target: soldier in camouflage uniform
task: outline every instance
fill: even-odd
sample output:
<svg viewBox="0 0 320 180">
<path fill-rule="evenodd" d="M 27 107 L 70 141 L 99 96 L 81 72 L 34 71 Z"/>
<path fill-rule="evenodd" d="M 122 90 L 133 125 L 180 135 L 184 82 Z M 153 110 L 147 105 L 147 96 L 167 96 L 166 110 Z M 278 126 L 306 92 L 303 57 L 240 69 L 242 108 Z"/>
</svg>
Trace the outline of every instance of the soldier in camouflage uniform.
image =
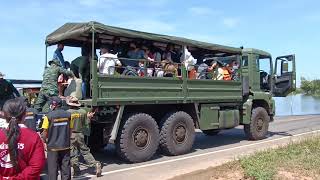
<svg viewBox="0 0 320 180">
<path fill-rule="evenodd" d="M 43 75 L 43 80 L 39 95 L 38 96 L 37 100 L 34 106 L 34 108 L 40 112 L 48 112 L 49 110 L 48 101 L 49 103 L 49 98 L 54 96 L 58 96 L 58 78 L 60 74 L 64 74 L 64 75 L 73 77 L 74 76 L 72 72 L 65 69 L 61 67 L 60 61 L 56 59 L 49 61 L 49 63 L 50 67 L 46 68 Z"/>
<path fill-rule="evenodd" d="M 97 177 L 101 176 L 101 163 L 95 160 L 93 156 L 90 152 L 90 150 L 85 143 L 84 139 L 84 135 L 90 136 L 90 128 L 88 119 L 91 119 L 93 115 L 94 114 L 90 113 L 87 114 L 86 110 L 79 108 L 80 104 L 77 98 L 75 97 L 68 96 L 66 99 L 66 103 L 68 104 L 70 109 L 68 111 L 72 114 L 72 118 L 71 122 L 73 123 L 73 126 L 71 138 L 71 166 L 73 167 L 74 171 L 74 177 L 78 176 L 81 174 L 79 166 L 79 155 L 82 155 L 83 158 L 90 168 L 95 168 L 95 172 Z"/>
</svg>

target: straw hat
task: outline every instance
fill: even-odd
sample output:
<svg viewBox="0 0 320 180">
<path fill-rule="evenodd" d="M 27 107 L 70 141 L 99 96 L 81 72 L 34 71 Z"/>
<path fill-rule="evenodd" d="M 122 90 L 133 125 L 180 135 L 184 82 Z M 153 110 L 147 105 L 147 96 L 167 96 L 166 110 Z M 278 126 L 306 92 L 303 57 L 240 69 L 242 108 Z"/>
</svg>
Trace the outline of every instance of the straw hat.
<svg viewBox="0 0 320 180">
<path fill-rule="evenodd" d="M 69 106 L 73 106 L 77 107 L 81 106 L 80 102 L 79 102 L 78 98 L 72 96 L 68 96 L 67 98 L 66 96 L 66 102 Z"/>
</svg>

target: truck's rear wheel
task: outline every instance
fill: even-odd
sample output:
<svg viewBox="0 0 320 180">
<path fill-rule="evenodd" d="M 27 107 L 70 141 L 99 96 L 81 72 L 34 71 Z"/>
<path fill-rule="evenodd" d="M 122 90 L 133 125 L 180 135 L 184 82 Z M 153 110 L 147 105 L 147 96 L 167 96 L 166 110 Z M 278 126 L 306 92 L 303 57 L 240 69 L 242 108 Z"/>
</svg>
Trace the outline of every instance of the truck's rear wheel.
<svg viewBox="0 0 320 180">
<path fill-rule="evenodd" d="M 138 162 L 142 162 L 150 159 L 155 153 L 158 147 L 159 143 L 159 130 L 158 126 L 156 122 L 150 115 L 142 113 L 138 113 L 130 116 L 127 119 L 123 124 L 121 129 L 119 131 L 116 142 L 117 153 L 119 154 L 121 158 L 129 162 L 133 162 L 134 163 Z"/>
<path fill-rule="evenodd" d="M 248 124 L 244 125 L 244 130 L 247 137 L 251 140 L 257 140 L 264 139 L 266 136 L 268 132 L 268 130 L 270 118 L 267 112 L 264 108 L 260 107 L 257 107 L 252 110 L 251 120 L 250 124 Z"/>
<path fill-rule="evenodd" d="M 193 120 L 190 115 L 185 112 L 181 111 L 177 111 L 179 112 L 170 113 L 166 115 L 161 124 L 162 124 L 160 134 L 160 147 L 163 153 L 167 155 L 179 155 L 184 154 L 190 151 L 193 145 L 195 134 L 195 130 Z"/>
<path fill-rule="evenodd" d="M 202 130 L 203 133 L 208 136 L 214 136 L 218 134 L 221 130 L 213 129 L 211 130 Z"/>
</svg>

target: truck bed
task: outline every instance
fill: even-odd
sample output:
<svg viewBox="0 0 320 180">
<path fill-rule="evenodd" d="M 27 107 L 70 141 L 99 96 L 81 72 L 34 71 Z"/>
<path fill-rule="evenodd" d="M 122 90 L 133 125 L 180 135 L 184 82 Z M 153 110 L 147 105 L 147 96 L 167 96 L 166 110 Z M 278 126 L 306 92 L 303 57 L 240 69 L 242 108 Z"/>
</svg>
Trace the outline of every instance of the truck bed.
<svg viewBox="0 0 320 180">
<path fill-rule="evenodd" d="M 143 104 L 165 104 L 188 103 L 213 103 L 217 102 L 221 103 L 226 102 L 231 102 L 233 103 L 242 101 L 242 96 L 241 81 L 219 81 L 204 79 L 205 80 L 195 79 L 191 80 L 187 79 L 177 78 L 138 77 L 122 76 L 105 76 L 99 75 L 97 84 L 98 96 L 96 99 L 90 99 L 82 101 L 83 104 L 97 106 L 110 105 Z"/>
</svg>

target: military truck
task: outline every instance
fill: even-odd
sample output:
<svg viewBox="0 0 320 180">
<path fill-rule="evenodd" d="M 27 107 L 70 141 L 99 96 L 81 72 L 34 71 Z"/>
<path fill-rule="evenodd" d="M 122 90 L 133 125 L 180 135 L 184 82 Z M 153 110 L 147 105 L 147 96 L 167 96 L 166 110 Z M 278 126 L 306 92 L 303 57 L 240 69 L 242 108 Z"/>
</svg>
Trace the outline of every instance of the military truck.
<svg viewBox="0 0 320 180">
<path fill-rule="evenodd" d="M 283 97 L 294 91 L 296 78 L 295 69 L 295 55 L 276 57 L 274 69 L 273 62 L 270 54 L 262 50 L 231 47 L 203 42 L 172 36 L 149 33 L 109 26 L 96 22 L 86 23 L 66 23 L 46 37 L 46 47 L 61 43 L 67 46 L 80 47 L 84 44 L 90 44 L 92 57 L 90 63 L 91 72 L 90 91 L 90 98 L 81 101 L 83 107 L 95 113 L 95 117 L 91 124 L 91 134 L 89 140 L 90 148 L 99 147 L 107 143 L 114 143 L 120 157 L 130 162 L 140 162 L 148 160 L 155 154 L 159 147 L 163 154 L 174 156 L 188 153 L 192 148 L 195 137 L 195 129 L 200 129 L 205 135 L 216 135 L 220 130 L 233 128 L 240 125 L 244 125 L 244 132 L 249 140 L 259 140 L 267 137 L 269 124 L 273 121 L 275 114 L 275 104 L 272 96 Z M 210 57 L 224 59 L 235 59 L 240 62 L 239 79 L 230 81 L 221 80 L 189 78 L 188 69 L 183 63 L 176 63 L 180 70 L 180 75 L 172 77 L 164 77 L 132 76 L 119 74 L 111 75 L 99 74 L 97 68 L 96 50 L 103 44 L 111 44 L 115 37 L 119 38 L 121 43 L 126 43 L 138 40 L 151 43 L 158 48 L 163 48 L 170 43 L 177 49 L 182 50 L 182 58 L 187 48 L 202 63 L 204 55 L 210 54 Z M 141 60 L 145 66 L 148 61 L 142 60 Z M 193 66 L 198 67 L 199 63 Z"/>
</svg>

